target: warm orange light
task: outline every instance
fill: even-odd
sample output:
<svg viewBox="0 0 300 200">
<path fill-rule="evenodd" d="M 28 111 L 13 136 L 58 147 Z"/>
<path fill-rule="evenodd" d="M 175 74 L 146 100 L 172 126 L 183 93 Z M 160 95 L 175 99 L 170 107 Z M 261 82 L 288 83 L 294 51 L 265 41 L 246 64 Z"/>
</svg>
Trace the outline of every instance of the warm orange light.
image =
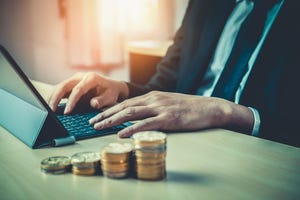
<svg viewBox="0 0 300 200">
<path fill-rule="evenodd" d="M 133 37 L 137 34 L 141 35 L 147 35 L 151 34 L 157 25 L 158 19 L 158 0 L 107 0 L 109 1 L 98 0 L 99 18 L 99 26 L 103 29 L 108 29 L 115 30 L 119 32 L 126 33 L 129 37 Z"/>
<path fill-rule="evenodd" d="M 158 16 L 157 11 L 158 13 L 158 0 L 129 0 L 127 6 L 127 11 L 128 15 L 127 16 L 127 20 L 130 25 L 129 29 L 133 32 L 137 32 L 135 31 L 141 32 L 148 33 L 154 30 L 157 24 L 156 25 Z"/>
</svg>

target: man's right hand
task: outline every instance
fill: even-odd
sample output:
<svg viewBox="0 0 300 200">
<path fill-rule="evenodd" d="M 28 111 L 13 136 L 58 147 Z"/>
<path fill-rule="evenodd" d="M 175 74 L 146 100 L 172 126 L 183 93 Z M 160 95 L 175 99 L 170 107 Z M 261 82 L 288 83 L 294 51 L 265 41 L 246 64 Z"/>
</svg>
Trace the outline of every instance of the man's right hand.
<svg viewBox="0 0 300 200">
<path fill-rule="evenodd" d="M 75 75 L 56 85 L 53 91 L 48 100 L 49 105 L 54 112 L 62 98 L 68 98 L 68 100 L 63 114 L 70 114 L 80 99 L 85 96 L 91 91 L 93 91 L 93 96 L 88 99 L 91 107 L 98 109 L 116 104 L 118 100 L 127 98 L 129 94 L 129 90 L 125 82 L 113 80 L 95 73 L 90 72 L 85 74 L 81 73 L 75 74 Z"/>
</svg>

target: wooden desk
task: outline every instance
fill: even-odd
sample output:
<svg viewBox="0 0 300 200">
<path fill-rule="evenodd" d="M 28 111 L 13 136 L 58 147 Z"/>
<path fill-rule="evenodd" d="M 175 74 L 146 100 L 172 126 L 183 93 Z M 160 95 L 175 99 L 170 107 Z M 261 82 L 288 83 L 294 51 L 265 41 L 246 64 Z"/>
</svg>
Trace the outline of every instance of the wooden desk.
<svg viewBox="0 0 300 200">
<path fill-rule="evenodd" d="M 0 199 L 31 199 L 60 199 L 67 200 L 84 199 L 88 200 L 97 199 L 128 199 L 132 200 L 149 199 L 177 199 L 181 200 L 194 199 L 273 199 L 300 199 L 300 149 L 293 147 L 253 137 L 225 130 L 213 130 L 172 134 L 168 135 L 167 154 L 167 180 L 152 182 L 137 180 L 131 178 L 120 180 L 109 179 L 101 176 L 86 177 L 69 174 L 57 175 L 45 174 L 40 171 L 40 161 L 48 156 L 61 155 L 71 155 L 77 152 L 86 151 L 99 151 L 105 144 L 125 139 L 120 139 L 115 135 L 105 136 L 78 142 L 74 145 L 56 148 L 48 148 L 33 150 L 27 147 L 4 129 L 0 127 Z M 39 88 L 44 96 L 50 90 L 45 90 L 46 84 Z"/>
</svg>

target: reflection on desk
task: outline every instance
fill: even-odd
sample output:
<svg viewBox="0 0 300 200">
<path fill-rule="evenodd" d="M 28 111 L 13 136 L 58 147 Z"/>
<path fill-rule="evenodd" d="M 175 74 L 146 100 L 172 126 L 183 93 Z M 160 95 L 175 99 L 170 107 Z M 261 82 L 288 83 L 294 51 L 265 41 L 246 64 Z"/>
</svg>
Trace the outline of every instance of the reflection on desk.
<svg viewBox="0 0 300 200">
<path fill-rule="evenodd" d="M 129 199 L 133 200 L 138 199 L 249 199 L 300 199 L 300 148 L 293 147 L 221 129 L 169 134 L 167 146 L 167 179 L 162 181 L 142 181 L 131 178 L 119 180 L 109 179 L 102 176 L 96 176 L 88 177 L 69 174 L 57 175 L 45 174 L 40 171 L 40 161 L 48 156 L 63 155 L 69 156 L 77 152 L 86 151 L 98 151 L 109 143 L 118 141 L 131 142 L 131 139 L 119 139 L 116 135 L 112 135 L 80 141 L 73 145 L 56 148 L 47 148 L 32 150 L 2 128 L 0 128 L 0 199 Z"/>
</svg>

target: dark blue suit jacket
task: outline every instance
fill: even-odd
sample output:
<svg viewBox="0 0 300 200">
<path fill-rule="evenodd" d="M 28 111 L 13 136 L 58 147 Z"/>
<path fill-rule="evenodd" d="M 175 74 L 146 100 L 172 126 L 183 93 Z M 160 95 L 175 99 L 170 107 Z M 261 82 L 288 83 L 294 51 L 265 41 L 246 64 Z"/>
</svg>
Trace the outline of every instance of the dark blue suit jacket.
<svg viewBox="0 0 300 200">
<path fill-rule="evenodd" d="M 300 67 L 298 59 L 300 57 L 299 44 L 300 33 L 299 32 L 299 14 L 300 10 L 297 1 L 292 1 L 286 0 L 268 34 L 251 72 L 240 100 L 240 104 L 256 108 L 260 112 L 261 122 L 260 137 L 300 147 L 300 131 L 298 127 L 300 123 L 299 94 L 300 78 L 298 72 Z M 169 48 L 167 54 L 158 65 L 157 72 L 145 86 L 139 86 L 132 84 L 128 84 L 130 89 L 130 95 L 134 96 L 142 94 L 151 90 L 155 90 L 177 92 L 189 94 L 196 94 L 196 90 L 200 87 L 201 81 L 211 59 L 224 26 L 228 17 L 231 12 L 234 5 L 234 1 L 228 0 L 197 0 L 190 2 L 182 24 L 175 37 L 173 45 Z"/>
</svg>

